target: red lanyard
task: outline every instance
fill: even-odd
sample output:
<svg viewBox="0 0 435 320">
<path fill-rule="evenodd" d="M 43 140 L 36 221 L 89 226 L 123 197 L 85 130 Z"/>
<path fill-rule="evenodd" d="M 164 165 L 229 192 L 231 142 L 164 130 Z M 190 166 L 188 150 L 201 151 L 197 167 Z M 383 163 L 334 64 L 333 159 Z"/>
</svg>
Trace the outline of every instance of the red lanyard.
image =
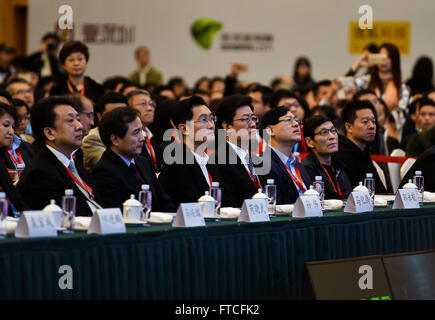
<svg viewBox="0 0 435 320">
<path fill-rule="evenodd" d="M 210 187 L 212 187 L 212 182 L 213 184 L 212 178 L 210 174 L 210 173 L 206 167 L 207 172 L 209 177 Z"/>
<path fill-rule="evenodd" d="M 298 178 L 294 176 L 290 169 L 287 166 L 284 162 L 282 162 L 288 173 L 296 185 L 304 192 L 306 191 L 306 187 L 305 189 L 304 186 L 302 182 L 303 181 L 301 176 L 300 171 L 297 165 L 295 165 L 295 168 Z"/>
<path fill-rule="evenodd" d="M 17 149 L 16 151 L 18 158 L 17 160 L 10 149 L 8 149 L 8 153 L 16 168 L 18 169 L 18 165 L 23 164 L 24 164 L 20 151 Z"/>
<path fill-rule="evenodd" d="M 154 151 L 149 138 L 147 137 L 146 136 L 146 141 L 149 151 L 150 154 L 153 162 L 154 168 L 156 169 L 158 168 L 157 163 L 157 162 Z"/>
<path fill-rule="evenodd" d="M 93 194 L 92 195 L 92 190 L 83 180 L 82 182 L 78 180 L 76 176 L 62 163 L 62 164 L 68 173 L 78 185 L 88 193 L 93 200 L 95 200 L 95 198 Z"/>
<path fill-rule="evenodd" d="M 335 184 L 334 183 L 325 167 L 321 164 L 321 165 L 328 177 L 330 181 L 331 182 L 334 189 L 334 192 L 338 194 L 344 199 L 344 197 L 341 190 L 337 180 L 337 177 L 335 177 Z M 335 171 L 333 167 L 331 165 L 331 168 L 335 176 Z M 336 183 L 337 187 L 335 186 Z"/>
<path fill-rule="evenodd" d="M 261 188 L 261 184 L 259 183 L 258 178 L 257 176 L 254 177 L 250 172 L 248 169 L 247 172 L 251 179 L 254 185 L 257 189 L 260 189 Z"/>
<path fill-rule="evenodd" d="M 68 88 L 70 92 L 70 93 L 74 93 L 75 91 L 72 87 L 68 79 L 67 82 Z M 83 84 L 83 88 L 80 90 L 80 94 L 83 95 L 85 94 L 85 88 Z"/>
</svg>

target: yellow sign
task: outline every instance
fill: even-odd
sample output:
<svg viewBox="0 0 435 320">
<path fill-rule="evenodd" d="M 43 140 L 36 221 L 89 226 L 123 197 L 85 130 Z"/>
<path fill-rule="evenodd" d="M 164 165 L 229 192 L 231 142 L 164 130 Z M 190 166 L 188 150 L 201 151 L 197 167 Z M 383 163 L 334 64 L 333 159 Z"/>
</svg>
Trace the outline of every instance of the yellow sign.
<svg viewBox="0 0 435 320">
<path fill-rule="evenodd" d="M 410 52 L 410 33 L 411 27 L 409 22 L 405 22 L 373 21 L 373 29 L 360 29 L 358 21 L 351 21 L 349 25 L 349 52 L 352 54 L 361 54 L 366 46 L 371 43 L 374 43 L 380 45 L 385 42 L 389 42 L 395 44 L 399 49 L 401 54 L 408 55 Z"/>
</svg>

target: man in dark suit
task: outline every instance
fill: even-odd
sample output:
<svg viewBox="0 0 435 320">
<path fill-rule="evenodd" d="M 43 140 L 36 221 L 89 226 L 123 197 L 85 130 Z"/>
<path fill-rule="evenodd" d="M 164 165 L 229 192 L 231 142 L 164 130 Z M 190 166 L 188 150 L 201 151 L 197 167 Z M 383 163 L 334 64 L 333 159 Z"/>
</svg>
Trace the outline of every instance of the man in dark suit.
<svg viewBox="0 0 435 320">
<path fill-rule="evenodd" d="M 258 117 L 253 114 L 252 97 L 237 94 L 233 94 L 225 98 L 219 103 L 216 114 L 217 116 L 217 129 L 224 129 L 224 135 L 219 134 L 217 147 L 212 159 L 212 163 L 216 163 L 219 171 L 223 193 L 222 202 L 222 206 L 241 207 L 245 199 L 250 199 L 262 186 L 254 165 L 260 165 L 260 159 L 250 153 L 251 142 L 257 137 L 256 125 L 258 121 Z"/>
<path fill-rule="evenodd" d="M 413 180 L 412 179 L 415 174 L 415 171 L 421 171 L 424 178 L 424 191 L 435 192 L 435 145 L 433 145 L 420 155 L 412 167 L 408 171 L 400 184 L 399 188 L 402 188 L 404 184 L 408 183 L 409 179 Z"/>
<path fill-rule="evenodd" d="M 82 128 L 77 111 L 72 106 L 71 101 L 65 98 L 56 96 L 41 99 L 31 111 L 32 124 L 36 141 L 41 147 L 30 163 L 25 169 L 18 183 L 17 188 L 23 199 L 32 209 L 39 210 L 50 203 L 50 199 L 55 199 L 56 203 L 60 204 L 65 189 L 73 189 L 76 200 L 76 215 L 92 216 L 94 210 L 102 207 L 98 204 L 99 198 L 98 193 L 94 186 L 92 178 L 79 162 L 75 163 L 72 155 L 75 150 L 81 146 L 83 137 Z"/>
<path fill-rule="evenodd" d="M 141 89 L 137 89 L 128 93 L 126 97 L 128 101 L 128 105 L 139 112 L 140 117 L 142 124 L 142 132 L 144 136 L 145 140 L 142 149 L 141 155 L 147 159 L 150 165 L 156 173 L 160 172 L 162 164 L 162 153 L 158 146 L 157 142 L 155 140 L 151 131 L 148 127 L 154 120 L 154 114 L 156 105 L 148 91 Z"/>
<path fill-rule="evenodd" d="M 142 124 L 137 111 L 129 107 L 124 108 L 117 108 L 108 112 L 103 116 L 99 125 L 99 130 L 102 141 L 107 147 L 100 160 L 95 167 L 93 171 L 93 175 L 100 190 L 104 190 L 102 197 L 102 205 L 105 207 L 122 207 L 124 201 L 130 198 L 132 194 L 137 198 L 142 184 L 148 184 L 152 193 L 152 207 L 153 211 L 175 211 L 175 208 L 171 200 L 159 184 L 153 171 L 146 159 L 140 156 L 145 138 L 142 133 Z"/>
<path fill-rule="evenodd" d="M 160 183 L 177 205 L 188 202 L 195 202 L 209 190 L 213 182 L 220 182 L 216 166 L 208 163 L 209 157 L 205 151 L 207 144 L 214 141 L 215 117 L 211 112 L 203 99 L 197 96 L 193 96 L 178 103 L 171 116 L 172 121 L 181 133 L 183 137 L 183 143 L 172 142 L 175 151 L 174 158 L 168 159 L 174 163 L 165 163 L 159 176 Z"/>
<path fill-rule="evenodd" d="M 312 183 L 309 175 L 303 166 L 298 162 L 292 153 L 295 144 L 301 141 L 300 126 L 300 121 L 289 111 L 289 107 L 279 107 L 269 111 L 263 116 L 260 134 L 262 135 L 266 132 L 270 137 L 270 143 L 266 148 L 262 157 L 265 164 L 270 163 L 270 172 L 261 176 L 261 178 L 264 183 L 269 179 L 274 179 L 277 191 L 277 204 L 290 204 L 295 202 L 299 196 L 303 194 Z"/>
</svg>

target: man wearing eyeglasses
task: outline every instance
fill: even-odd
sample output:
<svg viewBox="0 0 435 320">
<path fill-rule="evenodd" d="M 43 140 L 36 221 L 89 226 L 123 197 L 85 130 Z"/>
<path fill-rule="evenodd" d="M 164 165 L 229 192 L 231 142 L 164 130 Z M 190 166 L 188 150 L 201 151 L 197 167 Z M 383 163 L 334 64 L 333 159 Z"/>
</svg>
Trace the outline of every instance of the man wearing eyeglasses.
<svg viewBox="0 0 435 320">
<path fill-rule="evenodd" d="M 227 191 L 222 198 L 222 206 L 241 207 L 245 199 L 250 199 L 262 186 L 254 165 L 260 165 L 261 159 L 251 153 L 252 142 L 256 140 L 257 134 L 256 129 L 258 118 L 253 112 L 252 97 L 237 94 L 225 97 L 220 103 L 217 108 L 217 129 L 224 129 L 225 136 L 219 135 L 217 147 L 213 160 L 218 166 L 222 181 L 223 192 Z"/>
<path fill-rule="evenodd" d="M 370 157 L 369 146 L 375 139 L 377 134 L 376 130 L 377 124 L 376 112 L 371 102 L 365 100 L 360 101 L 353 101 L 348 104 L 342 112 L 342 118 L 345 125 L 346 136 L 339 136 L 339 151 L 337 154 L 337 158 L 346 164 L 344 168 L 349 177 L 352 187 L 356 186 L 365 179 L 367 173 L 372 173 L 376 182 L 375 189 L 375 193 L 387 193 L 386 187 L 383 184 Z"/>
<path fill-rule="evenodd" d="M 128 101 L 128 105 L 139 112 L 140 118 L 143 126 L 142 130 L 145 140 L 143 146 L 141 155 L 147 159 L 150 165 L 155 172 L 159 173 L 161 168 L 162 162 L 162 153 L 158 147 L 157 143 L 153 137 L 153 134 L 149 128 L 149 125 L 154 121 L 155 103 L 152 99 L 150 94 L 148 91 L 141 89 L 137 89 L 130 92 L 126 95 Z"/>
<path fill-rule="evenodd" d="M 95 127 L 89 131 L 89 133 L 83 140 L 82 148 L 84 156 L 83 162 L 86 169 L 92 172 L 92 170 L 100 159 L 103 153 L 106 149 L 106 147 L 102 141 L 100 135 L 98 127 Z M 97 116 L 98 120 L 101 120 L 102 116 L 106 113 L 110 111 L 119 107 L 127 107 L 127 100 L 122 94 L 114 92 L 110 92 L 102 95 L 98 101 L 97 108 Z"/>
<path fill-rule="evenodd" d="M 180 132 L 183 138 L 183 143 L 181 144 L 174 142 L 172 144 L 175 148 L 175 159 L 165 159 L 159 178 L 159 182 L 169 195 L 177 206 L 181 203 L 190 202 L 195 202 L 209 190 L 213 182 L 221 182 L 216 166 L 209 163 L 209 157 L 205 151 L 209 143 L 213 143 L 215 138 L 215 124 L 216 118 L 211 112 L 203 99 L 197 95 L 179 102 L 171 115 L 171 119 L 174 125 Z"/>
<path fill-rule="evenodd" d="M 325 199 L 346 199 L 352 190 L 351 184 L 347 175 L 343 169 L 344 165 L 341 161 L 337 160 L 335 156 L 338 150 L 338 133 L 336 128 L 329 118 L 321 116 L 313 116 L 308 119 L 304 125 L 303 131 L 306 143 L 310 150 L 308 155 L 302 162 L 310 177 L 311 181 L 314 181 L 316 176 L 322 176 L 322 180 L 325 185 L 324 191 L 325 195 Z"/>
<path fill-rule="evenodd" d="M 288 107 L 275 108 L 267 112 L 262 118 L 260 134 L 264 136 L 264 130 L 270 137 L 270 144 L 263 154 L 263 161 L 271 161 L 271 168 L 270 172 L 262 177 L 262 180 L 273 179 L 277 189 L 277 204 L 287 204 L 294 203 L 300 195 L 304 193 L 311 183 L 310 177 L 303 166 L 296 160 L 292 153 L 294 145 L 301 141 L 300 128 L 300 121 L 290 112 Z"/>
</svg>

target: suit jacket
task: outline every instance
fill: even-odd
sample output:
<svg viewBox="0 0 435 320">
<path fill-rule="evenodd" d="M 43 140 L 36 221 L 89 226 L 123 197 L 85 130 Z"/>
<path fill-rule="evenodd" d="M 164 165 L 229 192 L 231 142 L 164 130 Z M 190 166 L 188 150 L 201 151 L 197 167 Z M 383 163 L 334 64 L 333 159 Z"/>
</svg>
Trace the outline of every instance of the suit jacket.
<svg viewBox="0 0 435 320">
<path fill-rule="evenodd" d="M 151 67 L 146 75 L 146 84 L 152 83 L 158 85 L 163 85 L 163 77 L 160 71 L 158 71 L 155 67 L 151 66 Z M 140 86 L 140 81 L 139 72 L 140 71 L 136 70 L 129 75 L 129 80 L 134 84 L 138 86 Z"/>
<path fill-rule="evenodd" d="M 93 213 L 87 203 L 87 198 L 80 190 L 63 165 L 49 149 L 45 146 L 41 146 L 40 150 L 33 158 L 29 165 L 27 165 L 18 183 L 17 188 L 23 199 L 33 210 L 40 210 L 50 203 L 50 199 L 54 199 L 57 204 L 61 206 L 62 198 L 65 189 L 73 189 L 76 199 L 76 214 L 80 216 L 91 216 Z M 91 175 L 87 172 L 79 162 L 74 162 L 80 178 L 92 189 L 96 202 L 100 204 L 100 199 L 99 194 Z"/>
<path fill-rule="evenodd" d="M 89 77 L 85 76 L 85 90 L 84 95 L 90 99 L 96 104 L 99 98 L 104 92 L 104 87 Z M 50 92 L 50 95 L 62 95 L 69 94 L 70 92 L 67 82 L 68 78 L 66 76 L 59 80 L 57 86 L 53 87 Z M 75 85 L 71 84 L 72 88 L 73 88 L 74 92 L 80 92 L 73 86 Z M 94 107 L 94 113 L 96 110 Z"/>
<path fill-rule="evenodd" d="M 421 171 L 424 178 L 424 191 L 435 192 L 435 145 L 434 145 L 428 149 L 420 155 L 412 167 L 408 171 L 400 184 L 399 188 L 402 188 L 408 181 L 410 178 L 412 181 L 414 174 L 415 176 L 415 171 Z"/>
<path fill-rule="evenodd" d="M 363 151 L 350 140 L 346 137 L 339 135 L 339 150 L 336 154 L 336 158 L 345 164 L 344 169 L 348 176 L 351 183 L 352 188 L 358 186 L 359 182 L 363 182 L 366 176 L 366 173 L 372 173 L 375 180 L 375 192 L 381 194 L 387 193 L 386 189 L 382 183 L 370 157 L 370 154 L 367 148 Z"/>
<path fill-rule="evenodd" d="M 183 153 L 184 162 L 179 164 L 175 163 L 170 165 L 164 164 L 158 179 L 162 186 L 173 200 L 177 207 L 180 203 L 195 202 L 208 191 L 210 187 L 204 175 L 191 150 L 182 144 L 178 150 Z M 206 167 L 211 176 L 213 181 L 219 182 L 220 180 L 218 170 L 215 165 L 207 164 Z M 188 163 L 188 159 L 193 160 L 193 163 Z"/>
<path fill-rule="evenodd" d="M 157 169 L 154 166 L 153 160 L 151 156 L 146 147 L 146 143 L 143 144 L 141 155 L 142 156 L 147 159 L 151 167 L 156 173 L 160 172 L 163 162 L 163 156 L 161 150 L 158 145 L 154 137 L 150 138 L 150 142 L 153 148 L 155 156 L 156 157 Z"/>
<path fill-rule="evenodd" d="M 273 149 L 268 146 L 263 154 L 263 161 L 270 161 L 270 172 L 260 177 L 264 185 L 265 183 L 266 185 L 267 179 L 273 179 L 276 187 L 277 193 L 277 204 L 290 204 L 295 203 L 299 195 L 298 191 L 292 179 L 284 165 L 279 157 Z M 307 188 L 312 185 L 312 181 L 309 175 L 304 166 L 296 162 L 296 165 L 299 169 L 302 179 L 304 183 Z M 270 159 L 265 156 L 270 154 Z"/>
<path fill-rule="evenodd" d="M 342 199 L 339 193 L 335 192 L 334 187 L 328 176 L 322 167 L 318 159 L 313 152 L 309 152 L 308 156 L 302 161 L 302 164 L 308 173 L 310 177 L 310 181 L 314 181 L 316 176 L 322 176 L 322 180 L 325 184 L 324 191 L 325 195 L 325 199 Z M 349 178 L 344 170 L 343 171 L 344 164 L 333 156 L 331 162 L 333 168 L 334 168 L 336 175 L 334 176 L 331 175 L 331 179 L 337 180 L 339 186 L 344 198 L 346 199 L 352 191 L 352 187 Z"/>
<path fill-rule="evenodd" d="M 100 159 L 103 153 L 106 149 L 106 147 L 102 141 L 99 132 L 98 127 L 94 127 L 96 128 L 91 129 L 87 136 L 83 140 L 82 146 L 81 148 L 83 152 L 83 163 L 85 168 L 90 171 L 93 169 Z"/>
<path fill-rule="evenodd" d="M 32 158 L 33 158 L 35 152 L 33 146 L 27 142 L 22 140 L 18 149 L 26 166 L 30 163 Z M 6 149 L 5 151 L 4 158 L 6 167 L 10 169 L 15 169 L 15 166 Z"/>
<path fill-rule="evenodd" d="M 218 172 L 220 180 L 220 184 L 222 191 L 222 207 L 241 207 L 245 199 L 251 199 L 253 195 L 259 191 L 251 179 L 244 165 L 232 147 L 226 142 L 222 143 L 219 143 L 215 152 L 211 157 L 209 163 L 214 163 L 218 169 Z M 260 161 L 256 156 L 251 154 L 254 163 L 259 163 Z M 236 158 L 236 163 L 231 163 L 235 160 Z"/>
<path fill-rule="evenodd" d="M 43 51 L 39 51 L 34 53 L 26 58 L 26 62 L 28 63 L 28 67 L 34 72 L 38 74 L 39 77 L 41 77 L 41 71 L 44 65 L 44 62 L 42 58 Z M 63 74 L 64 76 L 64 71 L 60 64 L 58 59 L 57 59 L 56 55 L 48 55 L 48 59 L 50 64 L 52 75 L 55 79 L 59 79 Z"/>
<path fill-rule="evenodd" d="M 122 208 L 123 202 L 129 199 L 131 194 L 135 194 L 136 200 L 142 184 L 148 184 L 152 193 L 152 207 L 153 211 L 175 211 L 175 207 L 169 197 L 160 185 L 154 173 L 145 159 L 139 155 L 134 158 L 136 168 L 139 172 L 142 179 L 138 179 L 137 174 L 134 173 L 118 155 L 108 147 L 95 167 L 92 173 L 96 181 L 97 187 L 101 190 L 105 190 L 102 194 L 102 206 L 107 208 L 116 207 Z"/>
<path fill-rule="evenodd" d="M 20 195 L 13 184 L 9 174 L 5 165 L 3 161 L 0 161 L 0 185 L 2 192 L 5 192 L 8 199 L 12 204 L 18 211 L 30 210 L 30 208 L 22 199 Z M 10 206 L 9 208 L 9 215 L 13 215 Z"/>
</svg>

